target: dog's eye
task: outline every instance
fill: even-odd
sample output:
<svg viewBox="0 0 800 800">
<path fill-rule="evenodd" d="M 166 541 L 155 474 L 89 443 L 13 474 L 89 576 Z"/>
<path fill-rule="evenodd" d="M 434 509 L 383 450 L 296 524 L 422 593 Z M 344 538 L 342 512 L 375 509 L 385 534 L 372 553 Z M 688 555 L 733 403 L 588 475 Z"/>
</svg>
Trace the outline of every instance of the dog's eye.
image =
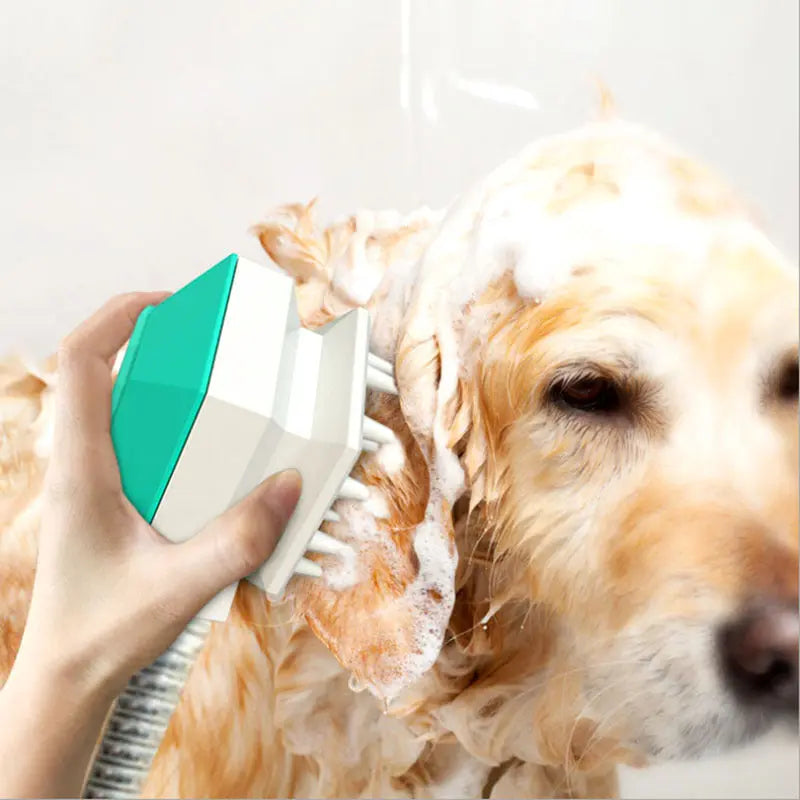
<svg viewBox="0 0 800 800">
<path fill-rule="evenodd" d="M 797 356 L 793 356 L 785 361 L 778 372 L 776 389 L 779 399 L 789 402 L 797 401 L 798 397 L 798 361 Z"/>
<path fill-rule="evenodd" d="M 588 376 L 558 384 L 552 388 L 552 397 L 561 405 L 580 411 L 598 413 L 612 413 L 619 410 L 621 405 L 620 394 L 615 384 L 607 378 L 596 376 Z"/>
</svg>

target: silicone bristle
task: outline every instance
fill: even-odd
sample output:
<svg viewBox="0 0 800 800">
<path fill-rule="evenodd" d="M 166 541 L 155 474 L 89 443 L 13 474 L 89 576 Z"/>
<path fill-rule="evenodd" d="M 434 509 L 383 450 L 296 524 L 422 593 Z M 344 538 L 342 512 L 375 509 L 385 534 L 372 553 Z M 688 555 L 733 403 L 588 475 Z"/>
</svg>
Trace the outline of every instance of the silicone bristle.
<svg viewBox="0 0 800 800">
<path fill-rule="evenodd" d="M 382 444 L 392 444 L 395 440 L 394 431 L 369 417 L 365 416 L 362 429 L 362 437 Z"/>
<path fill-rule="evenodd" d="M 361 447 L 362 451 L 367 452 L 376 452 L 379 448 L 379 444 L 371 440 L 363 439 L 361 443 Z"/>
<path fill-rule="evenodd" d="M 348 477 L 344 481 L 338 492 L 337 497 L 341 499 L 360 500 L 367 500 L 369 497 L 369 490 L 367 486 L 352 478 Z"/>
<path fill-rule="evenodd" d="M 384 372 L 368 364 L 366 374 L 366 381 L 367 387 L 382 392 L 397 395 L 398 391 L 395 382 L 391 375 Z"/>
<path fill-rule="evenodd" d="M 392 365 L 387 361 L 371 353 L 368 353 L 367 363 L 369 367 L 373 367 L 382 372 L 390 376 L 393 376 L 394 372 Z"/>
<path fill-rule="evenodd" d="M 341 518 L 339 514 L 332 509 L 328 509 L 325 513 L 323 519 L 330 522 L 340 522 Z"/>
<path fill-rule="evenodd" d="M 310 539 L 307 549 L 312 552 L 331 555 L 337 555 L 349 550 L 348 545 L 321 531 L 317 531 Z"/>
<path fill-rule="evenodd" d="M 317 563 L 305 558 L 301 558 L 294 567 L 294 574 L 304 576 L 318 578 L 322 576 L 322 568 Z"/>
</svg>

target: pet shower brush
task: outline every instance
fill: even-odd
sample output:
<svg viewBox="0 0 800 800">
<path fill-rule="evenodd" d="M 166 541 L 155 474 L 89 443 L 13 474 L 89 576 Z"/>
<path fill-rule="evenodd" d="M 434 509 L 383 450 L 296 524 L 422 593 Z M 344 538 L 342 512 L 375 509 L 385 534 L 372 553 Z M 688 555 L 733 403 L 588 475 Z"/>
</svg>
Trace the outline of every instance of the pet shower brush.
<svg viewBox="0 0 800 800">
<path fill-rule="evenodd" d="M 360 454 L 394 441 L 393 431 L 364 415 L 366 389 L 396 393 L 391 365 L 368 352 L 369 312 L 359 307 L 316 331 L 302 328 L 296 308 L 293 279 L 275 267 L 258 265 L 232 254 L 156 307 L 146 308 L 139 318 L 124 355 L 112 395 L 111 430 L 124 491 L 137 510 L 160 533 L 172 541 L 184 541 L 247 494 L 269 475 L 293 466 L 304 478 L 301 498 L 270 559 L 248 578 L 274 599 L 280 598 L 293 574 L 322 579 L 322 569 L 307 553 L 345 556 L 350 547 L 318 529 L 324 521 L 339 519 L 331 507 L 337 499 L 367 500 L 368 487 L 348 476 Z M 146 776 L 194 660 L 204 642 L 211 622 L 227 618 L 237 588 L 232 584 L 208 603 L 171 647 L 155 663 L 134 676 L 112 712 L 85 788 L 88 797 L 136 797 Z"/>
</svg>

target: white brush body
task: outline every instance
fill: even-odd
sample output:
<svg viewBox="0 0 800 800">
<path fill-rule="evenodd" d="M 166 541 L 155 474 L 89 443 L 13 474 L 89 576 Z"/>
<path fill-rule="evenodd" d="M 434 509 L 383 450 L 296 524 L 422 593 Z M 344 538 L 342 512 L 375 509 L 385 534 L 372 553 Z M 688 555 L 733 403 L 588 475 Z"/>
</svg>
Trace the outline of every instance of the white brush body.
<svg viewBox="0 0 800 800">
<path fill-rule="evenodd" d="M 295 512 L 269 560 L 248 579 L 275 599 L 281 597 L 292 574 L 318 578 L 323 572 L 317 563 L 305 557 L 307 551 L 336 556 L 339 551 L 319 529 L 322 522 L 339 518 L 331 506 L 338 499 L 367 500 L 369 489 L 348 476 L 362 450 L 374 451 L 394 439 L 393 431 L 363 415 L 367 388 L 396 393 L 390 364 L 369 354 L 369 317 L 365 309 L 356 309 L 317 331 L 302 329 L 296 309 L 293 280 L 281 271 L 239 257 L 206 395 L 154 517 L 153 526 L 170 540 L 181 541 L 195 534 L 209 521 L 240 500 L 269 475 L 288 468 L 300 470 L 304 490 Z M 231 585 L 207 605 L 199 615 L 203 619 L 222 620 L 228 615 L 236 587 Z"/>
</svg>

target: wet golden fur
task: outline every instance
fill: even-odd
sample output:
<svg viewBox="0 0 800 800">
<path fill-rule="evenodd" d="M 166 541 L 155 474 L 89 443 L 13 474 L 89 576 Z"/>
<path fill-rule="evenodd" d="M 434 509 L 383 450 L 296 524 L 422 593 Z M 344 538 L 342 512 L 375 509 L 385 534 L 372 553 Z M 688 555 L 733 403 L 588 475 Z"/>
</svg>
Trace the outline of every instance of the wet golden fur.
<svg viewBox="0 0 800 800">
<path fill-rule="evenodd" d="M 555 140 L 521 159 L 496 192 L 520 185 L 524 200 L 555 219 L 578 208 L 623 202 L 627 146 L 657 161 L 670 198 L 670 214 L 720 228 L 699 264 L 682 248 L 638 242 L 578 263 L 539 295 L 520 289 L 512 268 L 519 253 L 496 255 L 507 259 L 455 313 L 440 311 L 437 276 L 466 252 L 451 232 L 461 213 L 483 225 L 468 196 L 446 221 L 434 214 L 383 222 L 356 216 L 321 231 L 309 206 L 287 206 L 255 231 L 268 254 L 297 278 L 301 316 L 308 325 L 321 325 L 357 304 L 342 274 L 357 247 L 379 279 L 370 298 L 376 348 L 395 361 L 400 398 L 369 397 L 370 414 L 396 430 L 406 456 L 401 470 L 390 474 L 373 455 L 362 458 L 357 471 L 386 503 L 388 516 L 373 521 L 380 536 L 358 545 L 363 582 L 337 593 L 320 582 L 298 582 L 291 602 L 271 608 L 251 585 L 241 585 L 231 620 L 214 629 L 174 717 L 144 793 L 149 796 L 391 796 L 592 797 L 616 792 L 615 765 L 713 751 L 749 737 L 758 728 L 726 693 L 710 651 L 714 628 L 757 594 L 797 602 L 797 406 L 776 392 L 775 376 L 797 348 L 797 277 L 751 226 L 734 195 L 703 167 L 636 132 L 617 138 L 602 130 Z M 44 459 L 33 454 L 45 426 L 52 379 L 10 361 L 2 374 L 0 462 L 0 679 L 8 672 L 18 643 L 34 568 L 38 494 Z M 407 686 L 398 659 L 417 646 L 416 623 L 405 593 L 420 568 L 413 537 L 433 519 L 459 556 L 438 659 Z M 552 386 L 589 365 L 625 388 L 628 405 L 613 419 L 599 420 L 572 413 L 552 401 Z M 464 474 L 459 491 L 439 490 L 438 459 L 449 452 Z M 383 702 L 357 688 L 400 687 Z M 550 175 L 543 187 L 526 188 L 529 176 Z M 347 541 L 346 522 L 330 529 Z M 404 273 L 414 270 L 416 280 L 404 287 Z"/>
</svg>

